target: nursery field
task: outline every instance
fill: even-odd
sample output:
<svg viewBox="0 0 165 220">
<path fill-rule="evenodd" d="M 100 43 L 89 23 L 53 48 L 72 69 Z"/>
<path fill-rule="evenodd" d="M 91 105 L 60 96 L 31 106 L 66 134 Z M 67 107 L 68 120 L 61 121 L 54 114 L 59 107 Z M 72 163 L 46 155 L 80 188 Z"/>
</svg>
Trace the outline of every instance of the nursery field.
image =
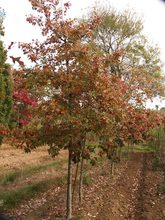
<svg viewBox="0 0 165 220">
<path fill-rule="evenodd" d="M 85 9 L 76 17 L 72 16 L 69 11 L 72 6 L 69 1 L 49 0 L 25 0 L 18 3 L 27 2 L 30 8 L 16 4 L 11 7 L 4 8 L 0 6 L 0 220 L 148 220 L 165 220 L 165 107 L 163 103 L 165 95 L 165 79 L 163 63 L 160 48 L 152 43 L 145 33 L 143 18 L 133 10 L 119 10 L 103 1 L 90 3 L 90 7 Z M 28 25 L 25 32 L 16 24 L 9 23 L 13 28 L 5 27 L 9 15 L 19 15 L 12 17 L 22 24 L 26 21 Z M 15 28 L 19 38 L 15 39 L 6 31 Z M 23 7 L 28 9 L 27 13 L 23 19 Z M 5 34 L 10 41 L 5 42 Z M 28 34 L 33 34 L 29 39 Z"/>
<path fill-rule="evenodd" d="M 78 205 L 78 199 L 76 193 L 74 200 L 74 209 L 73 211 L 74 219 L 91 220 L 89 219 L 106 220 L 122 220 L 126 219 L 133 220 L 161 220 L 165 219 L 165 195 L 160 191 L 159 187 L 163 181 L 163 172 L 159 169 L 153 170 L 153 164 L 154 158 L 153 153 L 148 150 L 140 148 L 135 148 L 136 150 L 131 152 L 127 155 L 123 154 L 121 162 L 116 166 L 114 175 L 110 174 L 110 163 L 104 158 L 100 159 L 94 167 L 86 162 L 83 186 L 83 200 L 81 206 Z M 31 153 L 25 154 L 22 150 L 14 149 L 7 145 L 3 145 L 0 150 L 1 164 L 0 196 L 1 204 L 1 209 L 4 214 L 15 220 L 41 220 L 65 219 L 66 210 L 65 209 L 66 204 L 67 162 L 67 152 L 62 151 L 60 155 L 53 159 L 48 154 L 45 146 Z"/>
</svg>

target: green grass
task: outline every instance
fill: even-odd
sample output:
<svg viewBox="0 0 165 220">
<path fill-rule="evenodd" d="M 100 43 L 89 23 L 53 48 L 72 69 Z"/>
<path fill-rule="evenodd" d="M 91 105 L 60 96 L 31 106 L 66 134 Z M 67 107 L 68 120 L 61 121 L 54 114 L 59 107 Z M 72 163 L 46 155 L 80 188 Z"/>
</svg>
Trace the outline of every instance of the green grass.
<svg viewBox="0 0 165 220">
<path fill-rule="evenodd" d="M 62 186 L 67 183 L 67 175 L 65 175 L 61 177 L 57 177 L 56 180 L 56 185 L 61 186 Z"/>
<path fill-rule="evenodd" d="M 149 146 L 135 145 L 136 146 L 131 146 L 127 147 L 129 146 L 122 147 L 121 151 L 125 153 L 128 152 L 138 152 L 151 153 L 156 151 L 151 147 Z"/>
<path fill-rule="evenodd" d="M 133 151 L 138 152 L 142 152 L 151 153 L 156 151 L 151 147 L 149 146 L 143 146 L 137 145 L 139 146 L 134 146 L 132 147 Z"/>
<path fill-rule="evenodd" d="M 159 157 L 158 156 L 154 158 L 152 165 L 153 170 L 155 171 L 160 170 L 164 170 L 165 168 L 165 163 L 161 161 Z"/>
<path fill-rule="evenodd" d="M 95 148 L 99 148 L 100 144 L 98 143 L 89 143 L 85 145 L 87 146 L 85 147 Z"/>
<path fill-rule="evenodd" d="M 30 185 L 14 191 L 5 192 L 1 192 L 0 195 L 1 201 L 3 201 L 3 207 L 6 208 L 12 208 L 14 207 L 21 202 L 26 199 L 29 199 L 35 196 L 37 193 L 45 191 L 47 188 L 48 190 L 48 185 L 46 181 L 42 182 L 41 182 Z"/>
<path fill-rule="evenodd" d="M 83 184 L 88 186 L 92 183 L 92 179 L 90 175 L 86 173 L 83 175 Z"/>
<path fill-rule="evenodd" d="M 0 182 L 2 185 L 6 185 L 8 183 L 12 183 L 20 176 L 19 173 L 20 172 L 15 172 L 7 174 L 3 177 L 2 176 Z"/>
<path fill-rule="evenodd" d="M 165 183 L 161 184 L 159 188 L 161 193 L 165 194 Z"/>
<path fill-rule="evenodd" d="M 50 180 L 46 180 L 36 183 L 30 185 L 16 190 L 4 192 L 0 192 L 0 194 L 1 206 L 6 209 L 10 209 L 15 207 L 23 201 L 26 200 L 30 199 L 34 197 L 38 194 L 42 192 L 44 192 L 48 190 L 50 186 L 54 185 L 59 186 L 66 184 L 67 180 L 67 176 L 61 176 L 63 177 L 58 177 L 54 179 Z"/>
<path fill-rule="evenodd" d="M 5 175 L 0 177 L 0 184 L 4 185 L 15 182 L 18 179 L 22 177 L 28 177 L 33 175 L 42 171 L 44 171 L 50 168 L 60 168 L 63 163 L 67 161 L 66 160 L 63 160 L 59 161 L 55 161 L 51 163 L 40 165 L 28 167 L 18 171 L 14 171 L 9 173 Z"/>
</svg>

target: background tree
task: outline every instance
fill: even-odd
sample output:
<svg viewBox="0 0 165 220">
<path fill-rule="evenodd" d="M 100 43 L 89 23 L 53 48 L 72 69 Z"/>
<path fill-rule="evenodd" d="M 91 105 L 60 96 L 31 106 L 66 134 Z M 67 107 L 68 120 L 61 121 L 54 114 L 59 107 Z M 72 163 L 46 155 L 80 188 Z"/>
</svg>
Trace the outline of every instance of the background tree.
<svg viewBox="0 0 165 220">
<path fill-rule="evenodd" d="M 8 133 L 7 132 L 10 120 L 10 118 L 12 107 L 12 81 L 11 76 L 10 67 L 6 62 L 7 56 L 5 48 L 4 48 L 2 40 L 0 40 L 0 143 L 1 145 L 4 135 Z M 4 35 L 3 25 L 4 13 L 4 12 L 1 8 L 0 11 L 0 37 Z"/>
<path fill-rule="evenodd" d="M 100 17 L 100 22 L 95 31 L 95 35 L 94 40 L 96 44 L 105 54 L 108 54 L 117 61 L 109 64 L 109 74 L 116 77 L 121 84 L 122 82 L 125 92 L 122 96 L 125 105 L 123 108 L 123 113 L 121 118 L 114 123 L 115 126 L 113 130 L 116 135 L 114 138 L 115 143 L 112 140 L 114 135 L 106 137 L 107 140 L 110 140 L 110 144 L 106 144 L 106 150 L 112 154 L 107 157 L 113 158 L 112 153 L 116 155 L 117 145 L 115 140 L 119 140 L 123 142 L 122 140 L 126 140 L 127 135 L 130 135 L 128 129 L 126 133 L 124 126 L 130 127 L 128 120 L 129 118 L 131 121 L 130 115 L 134 117 L 131 123 L 134 121 L 135 130 L 134 135 L 139 138 L 138 129 L 139 133 L 143 131 L 144 127 L 139 125 L 138 118 L 141 116 L 138 116 L 140 112 L 143 119 L 146 120 L 142 115 L 145 115 L 145 101 L 157 96 L 161 97 L 164 96 L 164 77 L 161 71 L 161 65 L 159 53 L 159 49 L 149 44 L 148 40 L 143 34 L 143 24 L 141 19 L 136 14 L 129 11 L 119 12 L 112 8 L 97 7 L 88 15 L 87 20 L 90 20 L 90 16 L 96 15 Z M 131 113 L 129 116 L 129 109 L 131 109 Z M 113 150 L 111 149 L 113 144 Z"/>
<path fill-rule="evenodd" d="M 113 53 L 119 60 L 119 62 L 110 64 L 109 69 L 110 74 L 116 75 L 121 78 L 125 82 L 129 89 L 125 95 L 125 98 L 130 102 L 135 105 L 143 105 L 147 98 L 152 98 L 158 95 L 164 95 L 164 78 L 161 72 L 160 52 L 158 48 L 150 45 L 147 39 L 143 34 L 143 25 L 142 21 L 136 14 L 131 12 L 127 10 L 123 12 L 119 12 L 112 8 L 102 8 L 96 7 L 92 13 L 91 11 L 91 15 L 95 14 L 101 17 L 100 23 L 96 30 L 95 35 L 95 41 L 98 46 L 106 53 L 111 54 Z M 90 14 L 89 17 L 90 20 Z"/>
</svg>

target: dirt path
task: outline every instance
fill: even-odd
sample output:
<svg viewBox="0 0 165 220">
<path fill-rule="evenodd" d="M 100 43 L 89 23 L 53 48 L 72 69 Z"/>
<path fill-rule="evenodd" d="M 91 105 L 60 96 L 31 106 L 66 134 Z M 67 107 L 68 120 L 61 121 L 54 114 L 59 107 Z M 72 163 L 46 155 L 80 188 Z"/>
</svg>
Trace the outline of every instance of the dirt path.
<svg viewBox="0 0 165 220">
<path fill-rule="evenodd" d="M 140 174 L 142 169 L 142 158 L 140 154 L 135 155 L 133 154 L 130 161 L 128 161 L 126 168 L 121 174 L 116 183 L 110 183 L 106 193 L 103 200 L 103 205 L 99 212 L 97 218 L 95 219 L 100 220 L 100 219 L 109 220 L 118 220 L 129 219 L 133 219 L 133 215 L 136 209 L 135 204 L 135 200 L 138 205 L 138 199 L 135 195 L 136 191 L 138 191 L 138 188 L 140 184 L 139 181 Z"/>
<path fill-rule="evenodd" d="M 162 172 L 158 171 L 153 172 L 152 167 L 152 159 L 151 155 L 147 154 L 145 154 L 143 165 L 143 169 L 141 175 L 141 186 L 139 190 L 140 190 L 141 197 L 139 200 L 139 204 L 141 204 L 140 208 L 141 212 L 136 214 L 138 214 L 139 218 L 136 218 L 136 215 L 134 219 L 141 220 L 164 220 L 165 218 L 165 196 L 161 195 L 159 192 L 159 186 L 163 181 L 163 179 Z M 137 209 L 138 211 L 138 205 L 137 207 L 136 211 Z"/>
<path fill-rule="evenodd" d="M 161 220 L 165 220 L 165 197 L 158 193 L 158 187 L 162 181 L 162 172 L 153 172 L 151 168 L 152 168 L 152 154 L 145 154 L 137 153 L 132 155 L 131 159 L 125 164 L 120 164 L 116 176 L 112 179 L 111 175 L 107 175 L 100 181 L 95 182 L 95 185 L 97 185 L 97 189 L 93 190 L 92 196 L 96 195 L 89 204 L 88 200 L 89 202 L 92 198 L 84 199 L 83 218 L 81 219 L 88 220 L 94 219 L 99 220 Z"/>
<path fill-rule="evenodd" d="M 165 198 L 163 195 L 159 194 L 159 189 L 158 191 L 159 186 L 162 182 L 163 181 L 161 172 L 153 172 L 152 167 L 152 155 L 150 154 L 143 154 L 142 157 L 142 165 L 136 182 L 138 186 L 133 188 L 132 195 L 133 199 L 132 200 L 132 213 L 130 213 L 130 215 L 131 219 L 136 220 L 161 220 L 165 219 L 165 212 L 164 214 L 165 206 Z"/>
</svg>

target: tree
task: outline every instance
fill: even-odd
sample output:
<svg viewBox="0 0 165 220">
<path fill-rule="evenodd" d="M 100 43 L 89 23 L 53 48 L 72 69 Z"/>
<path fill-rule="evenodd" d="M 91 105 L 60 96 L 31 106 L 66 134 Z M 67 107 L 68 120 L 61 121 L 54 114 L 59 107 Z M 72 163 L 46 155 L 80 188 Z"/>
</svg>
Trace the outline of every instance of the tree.
<svg viewBox="0 0 165 220">
<path fill-rule="evenodd" d="M 115 96 L 122 97 L 120 91 L 114 87 L 114 78 L 107 74 L 109 62 L 112 62 L 112 57 L 100 52 L 100 50 L 93 46 L 92 40 L 94 31 L 99 21 L 98 17 L 94 16 L 89 22 L 79 22 L 70 19 L 66 20 L 62 20 L 62 12 L 59 6 L 59 2 L 50 0 L 34 1 L 30 0 L 32 7 L 39 13 L 35 16 L 31 15 L 26 20 L 33 25 L 38 25 L 44 38 L 43 42 L 34 39 L 32 43 L 22 43 L 19 45 L 22 49 L 24 53 L 34 65 L 32 69 L 27 69 L 22 64 L 22 71 L 23 87 L 31 91 L 35 89 L 34 93 L 37 101 L 37 106 L 33 110 L 33 116 L 27 125 L 24 126 L 19 133 L 20 137 L 24 142 L 25 150 L 29 151 L 43 144 L 49 145 L 49 153 L 53 156 L 57 155 L 61 149 L 68 149 L 68 179 L 67 202 L 67 218 L 70 219 L 72 214 L 72 164 L 76 157 L 81 155 L 82 146 L 80 143 L 84 138 L 84 134 L 91 131 L 98 133 L 105 124 L 110 124 L 111 117 L 113 113 L 117 114 L 116 109 L 120 106 L 119 101 Z M 65 14 L 69 6 L 68 2 L 64 6 Z M 20 62 L 19 58 L 13 58 L 14 61 Z M 114 62 L 118 61 L 113 57 Z M 115 87 L 118 88 L 117 82 Z"/>
<path fill-rule="evenodd" d="M 10 66 L 6 63 L 7 56 L 6 51 L 4 48 L 3 43 L 4 42 L 0 41 L 0 144 L 2 144 L 3 137 L 7 134 L 9 125 L 11 112 L 12 108 L 12 82 L 10 70 Z M 2 9 L 0 11 L 0 36 L 4 35 L 3 26 L 4 13 Z"/>
<path fill-rule="evenodd" d="M 124 73 L 113 71 L 112 67 L 119 67 L 125 50 L 116 50 L 108 53 L 98 47 L 95 35 L 100 19 L 98 16 L 94 15 L 87 21 L 80 21 L 69 19 L 63 19 L 61 8 L 59 6 L 59 1 L 53 0 L 30 0 L 33 9 L 38 12 L 27 17 L 27 21 L 32 24 L 40 27 L 43 38 L 43 41 L 34 40 L 30 43 L 20 43 L 19 46 L 33 64 L 33 68 L 26 68 L 19 57 L 15 58 L 11 57 L 14 62 L 20 63 L 20 70 L 13 74 L 19 74 L 20 91 L 25 91 L 24 96 L 28 99 L 34 95 L 37 105 L 32 109 L 32 117 L 28 120 L 17 134 L 19 139 L 24 141 L 24 146 L 26 151 L 30 151 L 39 146 L 46 144 L 49 146 L 49 152 L 52 156 L 56 156 L 61 149 L 68 149 L 68 173 L 67 196 L 67 219 L 71 219 L 72 213 L 72 168 L 73 162 L 83 161 L 84 157 L 89 157 L 90 152 L 86 152 L 84 141 L 87 134 L 92 132 L 98 136 L 106 137 L 108 141 L 113 137 L 113 142 L 117 146 L 121 145 L 122 136 L 124 133 L 122 126 L 127 115 L 128 106 L 135 111 L 134 104 L 141 104 L 143 94 L 141 94 L 137 83 L 141 83 L 140 78 L 136 79 L 134 69 L 128 69 L 129 76 L 126 80 Z M 136 91 L 135 93 L 131 84 L 133 77 L 137 80 L 134 84 Z M 22 100 L 22 95 L 15 93 L 18 103 Z M 65 3 L 64 8 L 65 14 L 69 7 L 69 3 Z M 133 102 L 134 92 L 136 97 L 136 102 Z M 140 95 L 140 100 L 137 100 L 138 95 Z"/>
<path fill-rule="evenodd" d="M 145 115 L 144 105 L 147 99 L 151 99 L 156 96 L 164 96 L 164 77 L 161 72 L 161 64 L 159 56 L 159 48 L 150 45 L 147 39 L 143 34 L 143 24 L 141 19 L 137 17 L 137 15 L 127 10 L 123 12 L 119 12 L 112 8 L 96 7 L 85 19 L 90 20 L 93 15 L 100 17 L 100 22 L 95 31 L 95 35 L 94 40 L 96 44 L 101 50 L 103 53 L 108 54 L 117 61 L 115 63 L 113 58 L 109 66 L 109 74 L 117 79 L 123 86 L 125 92 L 122 96 L 123 102 L 122 113 L 118 119 L 117 118 L 113 124 L 113 134 L 111 134 L 110 129 L 107 128 L 103 129 L 103 133 L 101 137 L 104 143 L 103 151 L 106 151 L 108 158 L 110 158 L 113 165 L 113 157 L 116 161 L 117 150 L 121 148 L 119 145 L 123 143 L 127 136 L 131 135 L 129 131 L 134 132 L 131 129 L 125 130 L 123 126 L 130 127 L 128 119 L 129 118 L 132 124 L 134 121 L 135 129 L 134 135 L 135 135 L 137 139 L 143 130 L 141 125 L 141 131 L 138 119 L 139 112 Z M 129 116 L 129 109 L 131 109 L 132 116 L 134 115 L 135 118 Z M 147 121 L 143 117 L 144 123 Z"/>
<path fill-rule="evenodd" d="M 95 8 L 91 15 L 95 14 L 101 17 L 101 21 L 95 32 L 95 42 L 105 53 L 112 54 L 112 53 L 118 58 L 119 62 L 110 64 L 109 69 L 110 74 L 116 75 L 120 77 L 125 83 L 129 88 L 125 94 L 125 98 L 134 105 L 143 105 L 147 98 L 151 99 L 156 96 L 164 96 L 164 78 L 161 72 L 161 65 L 159 53 L 159 49 L 156 47 L 150 45 L 146 37 L 142 34 L 143 28 L 143 24 L 141 19 L 137 17 L 137 15 L 127 10 L 123 12 L 118 12 L 111 8 L 101 8 Z M 90 14 L 88 19 L 90 20 Z"/>
</svg>

